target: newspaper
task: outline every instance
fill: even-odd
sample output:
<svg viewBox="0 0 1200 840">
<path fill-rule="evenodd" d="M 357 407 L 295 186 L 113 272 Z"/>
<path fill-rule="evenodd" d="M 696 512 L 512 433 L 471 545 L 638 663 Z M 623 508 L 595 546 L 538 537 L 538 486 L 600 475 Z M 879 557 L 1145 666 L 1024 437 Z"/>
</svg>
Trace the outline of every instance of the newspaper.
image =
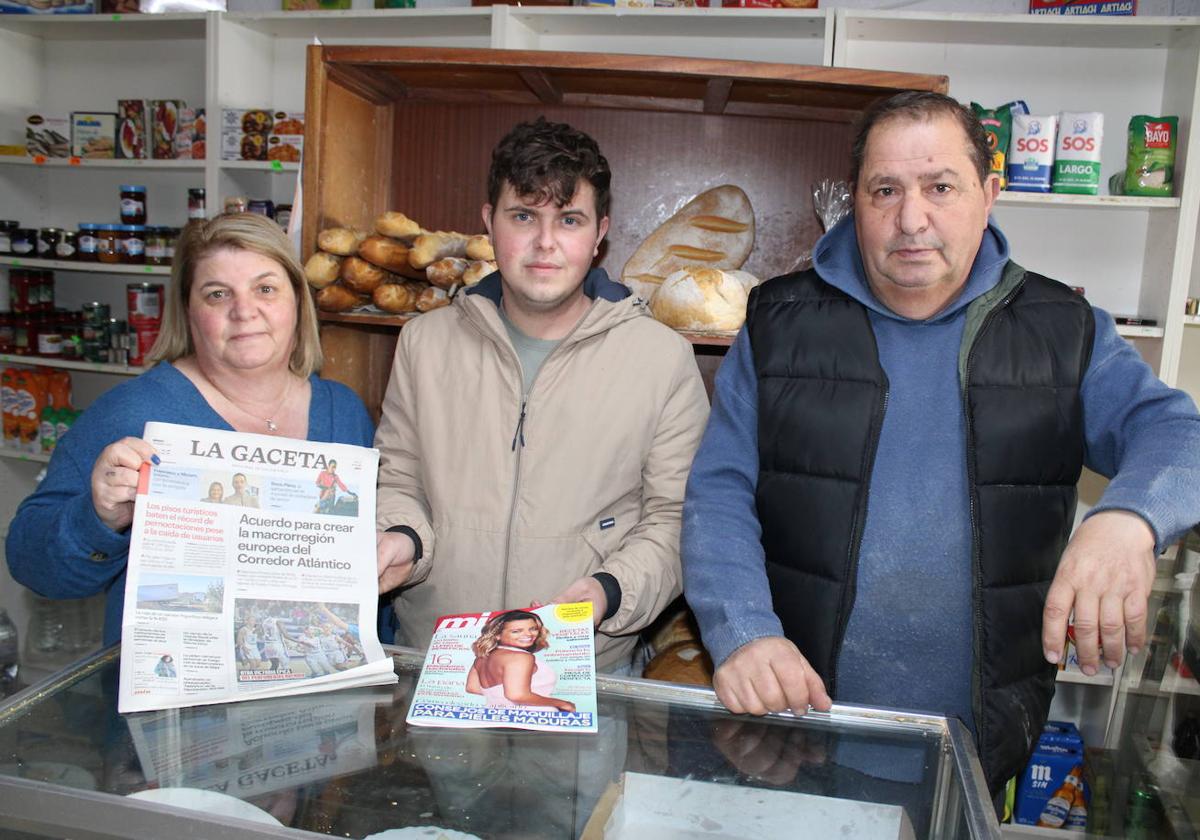
<svg viewBox="0 0 1200 840">
<path fill-rule="evenodd" d="M 409 724 L 448 727 L 507 727 L 547 731 L 597 732 L 593 614 L 591 603 L 570 603 L 523 609 L 443 616 L 438 619 L 407 718 Z"/>
<path fill-rule="evenodd" d="M 124 603 L 118 708 L 120 713 L 206 704 L 396 682 L 392 662 L 379 643 L 376 627 L 377 601 L 375 498 L 378 452 L 367 448 L 148 422 L 143 437 L 155 447 L 161 463 L 142 467 L 135 504 Z"/>
</svg>

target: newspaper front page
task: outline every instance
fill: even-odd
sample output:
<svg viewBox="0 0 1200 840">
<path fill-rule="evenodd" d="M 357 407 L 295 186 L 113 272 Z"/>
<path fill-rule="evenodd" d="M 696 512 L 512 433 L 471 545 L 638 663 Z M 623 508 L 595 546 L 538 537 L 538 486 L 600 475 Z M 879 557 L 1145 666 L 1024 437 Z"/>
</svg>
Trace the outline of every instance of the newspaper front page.
<svg viewBox="0 0 1200 840">
<path fill-rule="evenodd" d="M 552 604 L 536 608 L 442 616 L 438 619 L 407 718 L 409 724 L 448 727 L 508 727 L 546 731 L 597 732 L 593 613 L 591 603 Z"/>
<path fill-rule="evenodd" d="M 392 663 L 379 644 L 376 627 L 377 598 L 375 495 L 378 454 L 374 449 L 160 423 L 147 423 L 143 437 L 156 448 L 161 463 L 143 466 L 135 502 L 123 615 L 119 708 L 121 713 L 295 694 L 396 681 Z"/>
</svg>

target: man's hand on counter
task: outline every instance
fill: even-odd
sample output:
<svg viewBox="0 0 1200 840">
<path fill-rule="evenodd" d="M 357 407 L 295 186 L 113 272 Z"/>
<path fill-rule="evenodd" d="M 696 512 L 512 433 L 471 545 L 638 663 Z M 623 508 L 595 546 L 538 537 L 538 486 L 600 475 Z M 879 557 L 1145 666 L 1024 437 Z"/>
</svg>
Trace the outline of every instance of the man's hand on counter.
<svg viewBox="0 0 1200 840">
<path fill-rule="evenodd" d="M 415 544 L 409 536 L 400 532 L 377 532 L 377 564 L 379 593 L 386 593 L 406 583 L 412 573 L 414 566 Z"/>
<path fill-rule="evenodd" d="M 791 709 L 795 714 L 805 714 L 810 706 L 817 711 L 828 711 L 832 704 L 821 679 L 793 643 L 782 637 L 771 636 L 757 639 L 742 646 L 726 659 L 716 671 L 713 683 L 718 698 L 731 712 L 758 715 Z"/>
</svg>

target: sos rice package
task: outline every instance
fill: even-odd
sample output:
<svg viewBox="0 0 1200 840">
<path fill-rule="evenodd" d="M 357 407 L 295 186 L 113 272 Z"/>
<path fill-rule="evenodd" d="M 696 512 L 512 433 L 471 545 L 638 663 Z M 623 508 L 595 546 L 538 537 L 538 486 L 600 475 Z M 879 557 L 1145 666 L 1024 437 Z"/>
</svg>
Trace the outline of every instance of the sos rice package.
<svg viewBox="0 0 1200 840">
<path fill-rule="evenodd" d="M 1168 197 L 1172 196 L 1174 185 L 1174 165 L 1178 134 L 1178 116 L 1157 117 L 1137 115 L 1131 118 L 1128 129 L 1127 159 L 1123 186 L 1125 195 Z"/>
<path fill-rule="evenodd" d="M 993 109 L 987 109 L 975 102 L 971 102 L 971 109 L 984 128 L 991 157 L 990 173 L 998 175 L 1000 179 L 1001 189 L 1007 186 L 1006 169 L 1006 160 L 1009 148 L 1013 114 L 1029 114 L 1029 109 L 1023 101 L 1017 100 Z"/>
<path fill-rule="evenodd" d="M 1097 195 L 1099 191 L 1101 146 L 1103 133 L 1103 114 L 1098 112 L 1060 112 L 1058 123 L 1058 141 L 1056 145 L 1052 191 L 1056 193 Z"/>
<path fill-rule="evenodd" d="M 1007 167 L 1008 190 L 1047 193 L 1051 188 L 1057 120 L 1056 116 L 1039 116 L 1015 113 L 1012 117 L 1012 138 L 1010 143 Z"/>
</svg>

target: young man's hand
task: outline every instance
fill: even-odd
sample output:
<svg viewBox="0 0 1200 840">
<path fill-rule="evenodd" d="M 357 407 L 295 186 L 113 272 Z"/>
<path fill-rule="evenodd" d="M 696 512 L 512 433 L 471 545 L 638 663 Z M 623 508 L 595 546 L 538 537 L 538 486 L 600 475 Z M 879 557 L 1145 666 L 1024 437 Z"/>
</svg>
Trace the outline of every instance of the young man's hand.
<svg viewBox="0 0 1200 840">
<path fill-rule="evenodd" d="M 377 569 L 379 594 L 386 593 L 406 583 L 412 574 L 414 566 L 415 544 L 409 535 L 399 532 L 377 532 Z"/>
</svg>

